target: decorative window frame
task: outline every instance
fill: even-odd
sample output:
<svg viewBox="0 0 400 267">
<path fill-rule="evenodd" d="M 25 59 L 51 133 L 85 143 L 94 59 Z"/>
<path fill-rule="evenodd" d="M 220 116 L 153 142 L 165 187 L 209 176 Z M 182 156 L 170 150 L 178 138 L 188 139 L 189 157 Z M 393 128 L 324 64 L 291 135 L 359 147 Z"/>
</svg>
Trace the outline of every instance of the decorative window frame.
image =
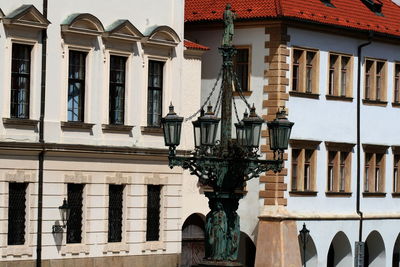
<svg viewBox="0 0 400 267">
<path fill-rule="evenodd" d="M 166 231 L 165 231 L 167 223 L 166 212 L 166 187 L 168 184 L 168 176 L 159 176 L 161 175 L 154 172 L 152 176 L 145 177 L 144 182 L 144 190 L 146 198 L 144 209 L 144 213 L 146 218 L 147 202 L 147 185 L 161 185 L 160 196 L 160 232 L 158 241 L 146 241 L 146 236 L 147 226 L 146 228 L 147 217 L 144 221 L 143 229 L 145 229 L 143 233 L 143 241 L 142 252 L 148 251 L 155 252 L 158 250 L 166 251 L 166 242 L 165 244 L 166 236 Z"/>
<path fill-rule="evenodd" d="M 82 221 L 82 242 L 78 244 L 74 243 L 70 244 L 66 242 L 66 238 L 62 238 L 61 248 L 60 252 L 62 256 L 69 256 L 76 255 L 82 253 L 89 255 L 89 250 L 88 239 L 87 235 L 90 230 L 88 222 L 88 210 L 87 206 L 88 202 L 88 194 L 89 188 L 92 183 L 92 177 L 89 175 L 85 175 L 81 172 L 77 171 L 72 174 L 66 174 L 64 177 L 64 195 L 60 199 L 60 203 L 62 203 L 62 199 L 67 197 L 68 191 L 67 193 L 68 184 L 84 184 L 83 192 Z M 66 231 L 59 234 L 66 235 Z"/>
<path fill-rule="evenodd" d="M 91 129 L 94 124 L 90 123 L 92 119 L 92 114 L 91 109 L 93 90 L 92 80 L 94 68 L 92 66 L 95 59 L 95 48 L 97 45 L 101 47 L 100 37 L 104 32 L 104 28 L 99 19 L 92 15 L 87 13 L 79 13 L 71 15 L 64 20 L 61 25 L 61 37 L 62 35 L 61 45 L 62 51 L 64 80 L 62 78 L 61 91 L 61 127 L 64 129 Z M 84 112 L 83 122 L 72 122 L 68 121 L 68 90 L 69 52 L 72 50 L 79 51 L 87 53 L 85 71 L 85 87 Z"/>
<path fill-rule="evenodd" d="M 364 72 L 363 75 L 363 104 L 370 105 L 383 106 L 383 107 L 387 105 L 388 75 L 388 61 L 384 59 L 380 59 L 365 57 L 363 67 Z M 383 63 L 382 83 L 382 87 L 381 89 L 379 98 L 377 98 L 376 93 L 377 93 L 376 88 L 376 66 L 378 62 Z M 372 71 L 371 78 L 370 97 L 366 98 L 366 83 L 367 65 L 367 61 L 372 61 L 372 68 L 371 66 Z"/>
<path fill-rule="evenodd" d="M 294 46 L 291 49 L 290 85 L 289 95 L 292 96 L 310 98 L 315 99 L 319 99 L 319 79 L 320 75 L 319 71 L 320 61 L 320 53 L 319 49 Z M 312 71 L 313 75 L 312 80 L 312 92 L 306 92 L 306 56 L 308 51 L 316 54 L 313 60 L 313 67 Z M 293 78 L 294 54 L 295 50 L 300 50 L 302 54 L 299 60 L 300 61 L 299 66 L 299 86 L 298 90 L 293 90 Z"/>
<path fill-rule="evenodd" d="M 42 47 L 40 43 L 41 39 L 42 29 L 46 29 L 50 23 L 33 5 L 23 5 L 7 15 L 5 15 L 1 12 L 1 20 L 5 30 L 6 40 L 6 54 L 5 52 L 6 61 L 3 86 L 7 89 L 4 90 L 3 109 L 4 118 L 3 119 L 3 124 L 7 127 L 14 127 L 35 129 L 37 125 L 39 116 L 39 101 L 33 101 L 40 98 L 41 52 Z M 29 100 L 29 119 L 15 119 L 10 117 L 11 82 L 12 47 L 13 43 L 17 43 L 32 46 L 31 55 L 30 93 Z"/>
<path fill-rule="evenodd" d="M 9 196 L 8 187 L 8 183 L 12 182 L 23 183 L 28 183 L 26 194 L 26 209 L 25 240 L 25 244 L 21 245 L 7 245 L 7 237 L 0 239 L 0 247 L 4 247 L 0 250 L 0 254 L 2 258 L 12 257 L 13 258 L 19 258 L 25 256 L 32 257 L 33 253 L 34 241 L 34 236 L 31 234 L 33 230 L 35 221 L 31 221 L 34 217 L 33 215 L 34 211 L 32 203 L 34 201 L 35 189 L 35 183 L 37 179 L 37 174 L 35 171 L 19 170 L 14 171 L 10 171 L 5 174 L 3 178 L 0 178 L 0 185 L 4 186 L 4 198 L 3 202 L 5 207 L 8 207 L 8 194 Z M 0 214 L 1 218 L 8 218 L 8 208 L 3 209 L 3 214 Z M 4 233 L 7 234 L 8 230 L 8 224 L 4 222 Z"/>
<path fill-rule="evenodd" d="M 328 52 L 327 79 L 327 84 L 326 99 L 330 100 L 351 101 L 353 100 L 353 77 L 354 61 L 354 57 L 350 54 L 341 53 L 335 52 Z M 340 91 L 341 87 L 341 83 L 342 57 L 348 57 L 349 59 L 348 63 L 347 76 L 349 78 L 346 82 L 345 95 L 341 95 Z M 330 66 L 331 56 L 337 56 L 338 58 L 334 68 L 335 70 L 335 75 L 334 80 L 336 85 L 334 88 L 334 93 L 332 94 L 329 93 L 330 86 L 329 81 L 330 83 Z"/>
<path fill-rule="evenodd" d="M 297 173 L 296 190 L 293 190 L 294 188 L 292 184 L 293 170 L 291 166 L 291 173 L 290 177 L 292 190 L 289 192 L 291 196 L 313 196 L 317 195 L 316 187 L 317 185 L 316 177 L 317 173 L 317 156 L 318 148 L 321 142 L 322 141 L 290 139 L 289 143 L 292 151 L 293 149 L 300 150 L 299 158 L 299 162 L 297 164 Z M 304 176 L 305 154 L 306 150 L 312 150 L 311 160 L 310 165 L 310 190 L 305 190 L 303 189 L 299 190 L 299 188 L 304 188 Z M 293 160 L 291 157 L 291 165 Z M 293 156 L 293 153 L 290 155 Z"/>
<path fill-rule="evenodd" d="M 364 197 L 386 197 L 385 187 L 386 189 L 386 156 L 389 146 L 383 145 L 366 144 L 362 144 L 364 152 L 364 162 L 363 183 L 364 187 L 363 194 Z M 380 174 L 381 180 L 379 180 L 378 191 L 375 190 L 375 184 L 376 176 L 375 178 L 376 156 L 378 154 L 382 155 L 380 163 Z M 371 170 L 368 175 L 368 191 L 365 190 L 366 178 L 365 168 L 367 164 L 366 159 L 366 154 L 371 154 L 371 158 L 368 166 Z"/>
<path fill-rule="evenodd" d="M 138 42 L 143 39 L 143 35 L 132 23 L 127 20 L 118 20 L 110 25 L 102 35 L 103 43 L 105 69 L 104 92 L 103 98 L 105 99 L 105 103 L 109 103 L 109 91 L 110 59 L 111 55 L 126 57 L 126 62 L 125 99 L 124 107 L 125 111 L 124 118 L 124 125 L 109 125 L 109 107 L 104 111 L 102 128 L 104 132 L 131 132 L 132 128 L 133 120 L 132 116 L 133 112 L 129 112 L 129 103 L 132 103 L 135 95 L 131 75 L 134 70 L 133 65 L 134 61 L 133 58 L 135 54 L 138 54 Z"/>
<path fill-rule="evenodd" d="M 251 83 L 252 65 L 252 46 L 251 44 L 249 45 L 239 45 L 234 47 L 237 49 L 247 49 L 248 51 L 248 77 L 247 81 L 248 89 L 247 91 L 243 91 L 242 94 L 245 96 L 251 96 L 252 92 L 251 87 Z M 240 96 L 240 94 L 238 91 L 234 90 L 233 92 L 233 96 Z M 234 57 L 234 68 L 236 63 Z"/>
<path fill-rule="evenodd" d="M 106 190 L 105 196 L 107 196 L 105 202 L 105 208 L 106 206 L 104 229 L 105 229 L 104 242 L 105 245 L 103 249 L 103 254 L 113 254 L 118 253 L 129 252 L 129 244 L 127 243 L 128 237 L 128 233 L 131 229 L 129 228 L 129 224 L 127 220 L 128 218 L 128 196 L 131 195 L 131 188 L 129 182 L 132 178 L 129 176 L 125 176 L 121 173 L 117 173 L 113 176 L 106 176 L 106 182 L 105 186 Z M 109 184 L 122 185 L 123 187 L 123 204 L 122 211 L 123 209 L 122 228 L 122 238 L 121 242 L 114 242 L 108 243 L 108 219 L 109 197 L 108 193 L 109 191 Z"/>
<path fill-rule="evenodd" d="M 334 169 L 333 184 L 333 190 L 329 190 L 328 185 L 328 180 L 327 183 L 327 188 L 326 195 L 331 196 L 351 196 L 351 177 L 352 171 L 351 167 L 352 159 L 353 148 L 356 144 L 349 143 L 331 142 L 325 141 L 325 144 L 327 152 L 327 167 L 329 164 L 329 152 L 335 152 L 336 154 L 333 165 Z M 339 178 L 340 180 L 340 169 L 341 153 L 348 153 L 347 157 L 345 160 L 344 166 L 346 175 L 345 174 L 344 188 L 343 192 L 339 187 L 340 183 Z"/>
</svg>

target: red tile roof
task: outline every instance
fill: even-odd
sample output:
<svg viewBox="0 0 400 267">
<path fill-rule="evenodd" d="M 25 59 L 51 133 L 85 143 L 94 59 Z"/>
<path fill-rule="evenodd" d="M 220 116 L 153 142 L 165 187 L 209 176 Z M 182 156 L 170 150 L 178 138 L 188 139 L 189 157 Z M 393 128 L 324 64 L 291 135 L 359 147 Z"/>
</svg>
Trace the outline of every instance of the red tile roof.
<svg viewBox="0 0 400 267">
<path fill-rule="evenodd" d="M 344 27 L 361 30 L 368 30 L 380 33 L 396 36 L 400 36 L 400 7 L 390 0 L 379 0 L 383 4 L 382 9 L 383 16 L 379 16 L 372 11 L 360 0 L 330 0 L 336 8 L 328 7 L 319 0 L 230 0 L 232 8 L 236 13 L 239 20 L 252 19 L 279 18 L 297 19 L 313 22 Z M 221 20 L 222 16 L 227 0 L 186 0 L 185 13 L 185 18 L 186 22 L 213 21 Z"/>
<path fill-rule="evenodd" d="M 210 48 L 196 43 L 185 39 L 184 41 L 184 45 L 187 49 L 202 50 L 209 50 Z"/>
</svg>

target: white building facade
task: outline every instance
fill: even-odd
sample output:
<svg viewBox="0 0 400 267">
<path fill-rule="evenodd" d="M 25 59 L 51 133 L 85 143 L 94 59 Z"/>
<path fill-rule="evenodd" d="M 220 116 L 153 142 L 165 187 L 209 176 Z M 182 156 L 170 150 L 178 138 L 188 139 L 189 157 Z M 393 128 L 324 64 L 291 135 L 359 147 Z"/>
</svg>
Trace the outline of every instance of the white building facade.
<svg viewBox="0 0 400 267">
<path fill-rule="evenodd" d="M 261 3 L 256 1 L 238 1 L 231 6 L 238 16 L 235 28 L 234 45 L 239 50 L 235 65 L 240 81 L 248 85 L 244 93 L 248 103 L 254 103 L 258 114 L 270 122 L 275 117 L 275 113 L 283 107 L 288 111 L 290 121 L 294 122 L 289 149 L 286 155 L 285 169 L 279 174 L 268 173 L 248 183 L 248 193 L 240 203 L 241 229 L 252 239 L 256 246 L 255 266 L 302 266 L 305 260 L 306 266 L 355 266 L 355 259 L 358 254 L 356 242 L 364 242 L 365 247 L 364 266 L 399 266 L 400 238 L 398 226 L 400 217 L 399 209 L 398 154 L 399 139 L 397 133 L 399 129 L 395 119 L 399 113 L 399 45 L 397 37 L 384 35 L 380 32 L 379 27 L 389 29 L 387 24 L 371 24 L 370 32 L 339 24 L 344 21 L 356 23 L 358 18 L 343 10 L 340 1 L 313 1 L 307 4 L 296 1 L 281 1 L 282 14 L 273 15 L 264 10 L 265 19 L 259 14 Z M 215 80 L 218 69 L 212 69 L 222 38 L 222 26 L 218 27 L 224 6 L 222 2 L 214 6 L 215 13 L 206 9 L 208 0 L 196 5 L 187 1 L 185 37 L 210 47 L 210 51 L 203 58 L 203 66 L 211 66 L 202 70 L 202 98 L 206 97 Z M 392 13 L 387 9 L 400 10 L 392 1 L 383 1 L 381 21 L 390 20 Z M 350 8 L 362 9 L 365 19 L 374 20 L 377 15 L 360 1 Z M 261 150 L 268 160 L 273 156 L 268 145 L 268 133 L 265 126 Z M 299 232 L 304 224 L 308 227 L 310 238 L 306 245 L 305 256 Z M 290 18 L 289 6 L 296 2 L 298 20 Z M 325 2 L 335 5 L 341 16 L 334 12 Z M 239 114 L 243 114 L 246 106 L 238 104 Z M 322 18 L 330 18 L 337 21 L 325 23 Z"/>
<path fill-rule="evenodd" d="M 46 266 L 111 266 L 179 266 L 181 247 L 181 230 L 184 219 L 194 212 L 206 213 L 207 204 L 204 197 L 192 193 L 198 191 L 195 178 L 177 168 L 170 170 L 159 118 L 166 115 L 171 99 L 177 113 L 187 117 L 198 110 L 200 103 L 200 81 L 201 59 L 204 48 L 184 46 L 183 29 L 184 1 L 123 1 L 113 2 L 101 1 L 94 3 L 82 1 L 55 2 L 45 1 L 3 1 L 0 4 L 0 109 L 1 119 L 0 128 L 0 265 L 32 266 L 40 262 Z M 192 132 L 187 122 L 183 127 L 181 150 L 186 151 L 192 147 Z M 58 209 L 66 198 L 71 210 L 69 219 L 65 226 Z M 186 206 L 182 203 L 203 203 L 199 205 Z"/>
</svg>

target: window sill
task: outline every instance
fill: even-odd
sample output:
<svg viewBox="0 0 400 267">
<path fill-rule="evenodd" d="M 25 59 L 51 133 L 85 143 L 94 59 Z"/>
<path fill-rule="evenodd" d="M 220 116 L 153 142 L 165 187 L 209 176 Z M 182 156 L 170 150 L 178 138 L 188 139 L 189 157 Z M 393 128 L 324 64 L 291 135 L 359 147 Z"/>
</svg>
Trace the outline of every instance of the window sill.
<svg viewBox="0 0 400 267">
<path fill-rule="evenodd" d="M 386 107 L 387 105 L 387 101 L 376 100 L 364 99 L 362 100 L 363 104 L 367 105 L 376 106 Z"/>
<path fill-rule="evenodd" d="M 319 191 L 290 191 L 289 194 L 291 196 L 317 196 L 318 192 Z"/>
<path fill-rule="evenodd" d="M 107 253 L 110 252 L 114 253 L 123 252 L 129 252 L 129 245 L 123 242 L 110 242 L 106 244 L 104 248 L 103 253 Z"/>
<path fill-rule="evenodd" d="M 162 136 L 163 134 L 163 129 L 160 127 L 154 127 L 142 126 L 141 129 L 142 134 L 153 135 Z"/>
<path fill-rule="evenodd" d="M 3 125 L 6 127 L 29 127 L 27 128 L 33 127 L 37 127 L 37 126 L 39 122 L 38 120 L 25 119 L 15 118 L 3 118 Z"/>
<path fill-rule="evenodd" d="M 324 193 L 328 197 L 350 197 L 352 196 L 352 192 L 337 192 L 329 191 Z"/>
<path fill-rule="evenodd" d="M 70 254 L 72 255 L 81 254 L 79 253 L 89 254 L 89 246 L 85 244 L 65 244 L 61 249 L 61 254 L 64 255 Z"/>
<path fill-rule="evenodd" d="M 363 192 L 363 197 L 378 197 L 382 198 L 386 197 L 386 193 L 384 192 Z"/>
<path fill-rule="evenodd" d="M 166 246 L 164 242 L 162 241 L 146 241 L 143 245 L 142 251 L 149 251 L 166 250 Z"/>
<path fill-rule="evenodd" d="M 105 132 L 114 132 L 127 133 L 131 132 L 131 131 L 134 126 L 127 125 L 109 124 L 102 124 L 102 130 Z"/>
<path fill-rule="evenodd" d="M 353 102 L 353 98 L 351 97 L 343 96 L 327 95 L 326 96 L 325 95 L 326 99 L 326 100 L 341 101 L 349 102 Z"/>
<path fill-rule="evenodd" d="M 247 97 L 252 95 L 252 91 L 244 91 L 243 90 L 242 95 Z M 240 96 L 240 93 L 238 91 L 234 91 L 233 94 L 233 96 Z"/>
<path fill-rule="evenodd" d="M 294 97 L 298 97 L 314 99 L 319 99 L 319 94 L 311 93 L 301 92 L 293 91 L 289 91 L 289 95 Z"/>
<path fill-rule="evenodd" d="M 393 102 L 391 103 L 392 107 L 400 108 L 400 102 Z"/>
<path fill-rule="evenodd" d="M 9 245 L 5 248 L 1 249 L 1 255 L 4 257 L 10 256 L 15 257 L 21 257 L 25 255 L 30 256 L 34 255 L 33 254 L 33 249 L 27 245 Z"/>
<path fill-rule="evenodd" d="M 392 195 L 393 198 L 400 198 L 400 192 L 393 192 Z"/>
<path fill-rule="evenodd" d="M 61 128 L 64 129 L 76 129 L 87 130 L 91 130 L 93 128 L 94 124 L 81 122 L 69 122 L 71 121 L 65 122 L 66 121 L 62 122 L 61 123 Z"/>
</svg>

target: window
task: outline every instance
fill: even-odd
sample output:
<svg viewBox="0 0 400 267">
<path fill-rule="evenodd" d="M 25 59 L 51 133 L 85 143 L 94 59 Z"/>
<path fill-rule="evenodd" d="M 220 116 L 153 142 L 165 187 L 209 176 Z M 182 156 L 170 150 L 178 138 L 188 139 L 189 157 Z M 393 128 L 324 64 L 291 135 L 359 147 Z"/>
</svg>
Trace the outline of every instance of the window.
<svg viewBox="0 0 400 267">
<path fill-rule="evenodd" d="M 149 127 L 161 127 L 162 104 L 163 84 L 163 70 L 164 62 L 159 61 L 149 60 L 148 79 L 148 106 L 147 119 L 147 123 Z"/>
<path fill-rule="evenodd" d="M 292 74 L 292 91 L 299 92 L 307 93 L 311 94 L 312 93 L 316 94 L 318 91 L 317 85 L 318 75 L 317 69 L 318 57 L 316 51 L 300 49 L 295 48 L 297 49 L 293 49 Z"/>
<path fill-rule="evenodd" d="M 25 119 L 29 119 L 29 110 L 30 88 L 31 64 L 31 54 L 32 46 L 28 45 L 13 43 L 12 48 L 11 80 L 11 98 L 10 113 L 10 117 L 15 118 Z"/>
<path fill-rule="evenodd" d="M 87 52 L 76 51 L 70 50 L 69 53 L 69 63 L 68 86 L 68 121 L 77 122 L 84 122 L 84 112 L 85 90 L 85 83 L 86 61 Z"/>
<path fill-rule="evenodd" d="M 292 161 L 291 168 L 292 166 L 291 175 L 291 189 L 293 193 L 298 192 L 314 192 L 316 184 L 315 185 L 316 171 L 316 149 L 308 149 L 292 148 Z"/>
<path fill-rule="evenodd" d="M 237 53 L 234 58 L 234 70 L 237 76 L 240 87 L 243 92 L 249 91 L 249 53 L 250 49 L 248 48 L 237 48 Z"/>
<path fill-rule="evenodd" d="M 394 156 L 393 173 L 393 192 L 396 193 L 400 193 L 400 188 L 399 173 L 400 159 L 400 154 L 395 154 Z"/>
<path fill-rule="evenodd" d="M 124 123 L 124 116 L 125 94 L 125 87 L 126 65 L 126 57 L 110 55 L 110 70 L 109 93 L 109 123 L 123 125 Z"/>
<path fill-rule="evenodd" d="M 365 100 L 380 101 L 386 101 L 386 62 L 382 61 L 367 59 L 365 63 L 365 85 L 364 98 Z"/>
<path fill-rule="evenodd" d="M 148 185 L 147 188 L 147 222 L 146 241 L 158 241 L 160 236 L 160 205 L 161 185 Z"/>
<path fill-rule="evenodd" d="M 329 58 L 329 70 L 328 95 L 333 96 L 347 97 L 351 97 L 351 81 L 352 83 L 351 76 L 352 71 L 351 64 L 351 57 L 343 55 L 330 53 Z"/>
<path fill-rule="evenodd" d="M 364 193 L 384 193 L 385 189 L 385 155 L 387 148 L 386 146 L 368 145 L 363 145 L 365 153 L 365 158 L 364 181 Z"/>
<path fill-rule="evenodd" d="M 66 243 L 82 243 L 82 231 L 83 209 L 83 194 L 84 184 L 68 184 L 68 203 L 70 207 L 70 216 L 67 222 L 67 238 Z"/>
<path fill-rule="evenodd" d="M 327 178 L 327 193 L 349 193 L 351 190 L 351 154 L 354 144 L 345 143 L 325 142 L 326 147 L 328 155 Z"/>
<path fill-rule="evenodd" d="M 122 242 L 122 232 L 123 210 L 123 185 L 109 185 L 109 197 L 108 220 L 108 242 Z"/>
<path fill-rule="evenodd" d="M 395 64 L 394 84 L 394 88 L 393 103 L 400 103 L 400 64 Z"/>
<path fill-rule="evenodd" d="M 25 235 L 26 213 L 26 197 L 27 183 L 9 183 L 9 191 L 8 214 L 8 234 L 7 245 L 21 245 L 25 244 Z"/>
</svg>

